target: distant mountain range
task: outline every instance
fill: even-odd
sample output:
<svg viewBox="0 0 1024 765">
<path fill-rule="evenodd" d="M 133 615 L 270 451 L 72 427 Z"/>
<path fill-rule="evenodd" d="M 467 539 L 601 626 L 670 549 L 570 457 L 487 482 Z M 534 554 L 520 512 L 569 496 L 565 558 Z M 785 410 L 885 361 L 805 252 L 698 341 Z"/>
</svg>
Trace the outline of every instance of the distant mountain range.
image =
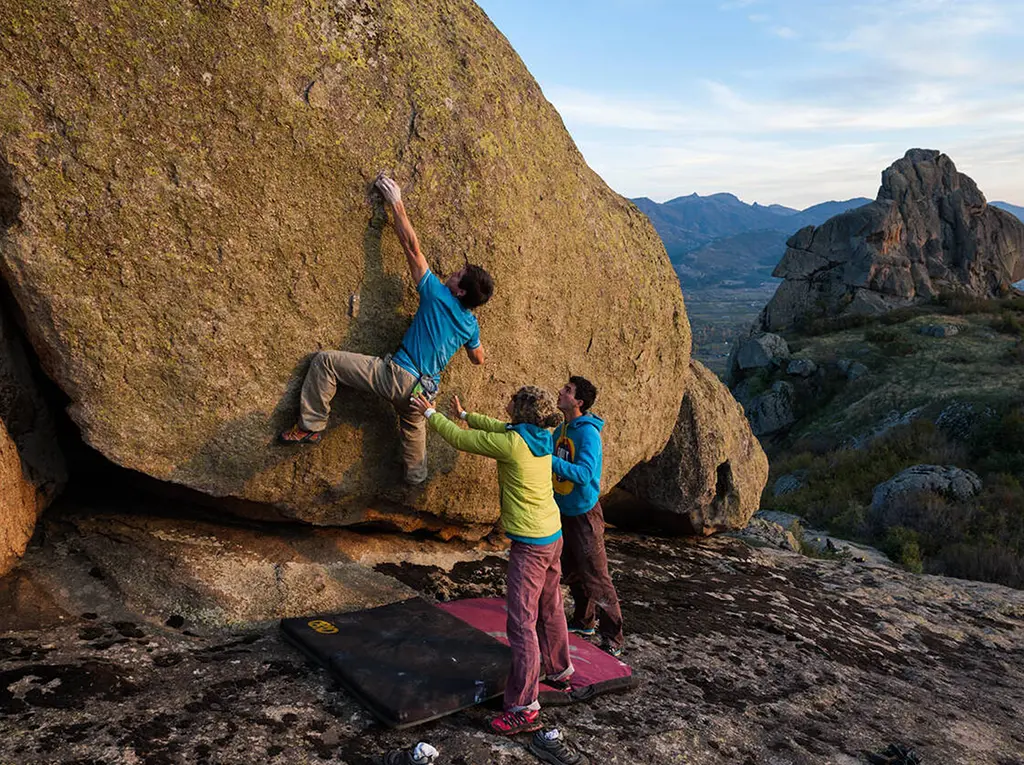
<svg viewBox="0 0 1024 765">
<path fill-rule="evenodd" d="M 658 203 L 644 197 L 630 200 L 649 218 L 662 239 L 684 291 L 709 287 L 752 287 L 773 280 L 771 272 L 784 254 L 788 237 L 807 225 L 820 225 L 833 216 L 873 201 L 867 197 L 825 202 L 800 210 L 780 205 L 746 204 L 729 192 L 705 196 L 693 194 Z M 1024 207 L 996 201 L 991 204 L 1024 220 Z"/>
<path fill-rule="evenodd" d="M 1011 213 L 1019 219 L 1024 221 L 1024 207 L 1019 206 L 1000 201 L 997 201 L 989 203 L 993 206 Z"/>
<path fill-rule="evenodd" d="M 806 225 L 819 225 L 835 215 L 870 202 L 867 198 L 825 202 L 800 210 L 779 205 L 746 204 L 728 192 L 702 196 L 695 194 L 676 198 L 664 203 L 657 203 L 645 197 L 631 200 L 649 217 L 663 241 L 684 288 L 715 286 L 755 286 L 771 278 L 771 272 L 784 253 L 787 238 Z"/>
</svg>

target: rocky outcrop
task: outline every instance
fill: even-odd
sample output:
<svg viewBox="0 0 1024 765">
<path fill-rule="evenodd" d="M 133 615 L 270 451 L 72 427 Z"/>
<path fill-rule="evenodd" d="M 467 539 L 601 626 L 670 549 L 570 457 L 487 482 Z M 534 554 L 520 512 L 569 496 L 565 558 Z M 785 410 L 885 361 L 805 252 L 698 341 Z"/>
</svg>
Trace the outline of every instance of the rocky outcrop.
<svg viewBox="0 0 1024 765">
<path fill-rule="evenodd" d="M 681 516 L 691 533 L 706 535 L 722 530 L 743 528 L 757 509 L 768 475 L 768 460 L 744 416 L 743 409 L 715 375 L 698 362 L 691 360 L 689 378 L 674 432 L 664 451 L 650 462 L 636 466 L 621 483 L 622 488 L 661 511 Z"/>
<path fill-rule="evenodd" d="M 51 413 L 34 379 L 20 339 L 12 322 L 0 307 L 0 575 L 6 573 L 22 554 L 34 528 L 37 517 L 55 498 L 66 483 L 67 472 L 57 441 L 55 428 Z"/>
<path fill-rule="evenodd" d="M 952 466 L 926 465 L 916 465 L 902 471 L 891 479 L 875 487 L 872 496 L 871 508 L 873 513 L 883 513 L 890 505 L 910 495 L 921 492 L 933 492 L 955 500 L 965 500 L 974 496 L 981 490 L 982 484 L 978 476 L 971 471 Z"/>
<path fill-rule="evenodd" d="M 757 436 L 769 435 L 787 428 L 796 421 L 795 408 L 795 388 L 791 383 L 784 381 L 775 381 L 769 390 L 752 398 L 746 408 L 746 415 L 749 421 L 753 434 Z"/>
<path fill-rule="evenodd" d="M 471 1 L 384 0 L 378 3 L 142 3 L 109 8 L 79 0 L 11 0 L 0 7 L 5 52 L 0 62 L 0 195 L 5 213 L 0 265 L 26 321 L 28 336 L 45 370 L 70 399 L 69 412 L 88 444 L 119 465 L 204 492 L 276 509 L 278 516 L 329 525 L 362 521 L 370 501 L 433 513 L 455 522 L 493 523 L 498 511 L 493 468 L 432 441 L 429 484 L 418 492 L 402 489 L 391 410 L 369 397 L 341 392 L 325 442 L 312 449 L 275 447 L 274 435 L 293 422 L 307 358 L 321 347 L 384 355 L 395 350 L 418 302 L 401 251 L 369 182 L 384 167 L 399 180 L 426 256 L 439 274 L 456 270 L 469 258 L 494 274 L 497 296 L 478 313 L 488 362 L 481 370 L 456 357 L 442 383 L 442 393 L 458 392 L 469 406 L 497 415 L 509 394 L 525 382 L 557 387 L 571 372 L 587 375 L 602 389 L 609 485 L 663 448 L 678 414 L 690 345 L 683 299 L 662 245 L 647 219 L 588 168 L 557 115 L 506 40 Z"/>
<path fill-rule="evenodd" d="M 727 380 L 734 383 L 753 370 L 782 366 L 790 357 L 790 351 L 785 339 L 778 335 L 770 333 L 764 333 L 737 340 L 732 347 L 727 362 Z"/>
<path fill-rule="evenodd" d="M 913 149 L 882 173 L 882 184 L 875 202 L 836 216 L 820 226 L 803 228 L 788 241 L 788 250 L 772 274 L 784 280 L 756 323 L 761 330 L 776 331 L 816 318 L 849 315 L 873 315 L 933 298 L 943 292 L 962 292 L 979 298 L 999 295 L 1024 276 L 1024 224 L 1008 213 L 989 205 L 972 179 L 957 171 L 949 157 L 935 150 Z"/>
</svg>

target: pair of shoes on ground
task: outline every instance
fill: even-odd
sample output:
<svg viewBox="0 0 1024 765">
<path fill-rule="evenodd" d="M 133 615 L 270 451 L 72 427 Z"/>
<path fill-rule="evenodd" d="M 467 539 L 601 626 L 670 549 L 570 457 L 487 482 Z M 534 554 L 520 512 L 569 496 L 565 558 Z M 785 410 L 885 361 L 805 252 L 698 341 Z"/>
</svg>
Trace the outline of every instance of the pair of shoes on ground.
<svg viewBox="0 0 1024 765">
<path fill-rule="evenodd" d="M 491 721 L 491 727 L 493 731 L 507 736 L 536 731 L 527 746 L 528 750 L 540 759 L 553 765 L 589 765 L 589 759 L 561 735 L 558 729 L 543 731 L 539 710 L 524 709 L 517 711 L 508 711 Z"/>
</svg>

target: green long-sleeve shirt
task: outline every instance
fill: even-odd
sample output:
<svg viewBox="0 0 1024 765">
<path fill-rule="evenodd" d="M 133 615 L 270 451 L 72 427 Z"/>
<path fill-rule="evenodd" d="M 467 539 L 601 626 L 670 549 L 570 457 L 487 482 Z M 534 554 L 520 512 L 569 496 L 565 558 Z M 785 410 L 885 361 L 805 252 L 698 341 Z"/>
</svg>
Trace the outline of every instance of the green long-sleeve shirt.
<svg viewBox="0 0 1024 765">
<path fill-rule="evenodd" d="M 546 544 L 558 538 L 562 532 L 559 511 L 554 499 L 551 481 L 551 455 L 535 456 L 521 435 L 508 429 L 506 423 L 477 413 L 469 413 L 467 419 L 470 429 L 464 430 L 443 415 L 436 413 L 428 419 L 430 425 L 445 441 L 458 450 L 489 457 L 497 461 L 502 523 L 507 534 L 514 540 L 537 544 Z"/>
</svg>

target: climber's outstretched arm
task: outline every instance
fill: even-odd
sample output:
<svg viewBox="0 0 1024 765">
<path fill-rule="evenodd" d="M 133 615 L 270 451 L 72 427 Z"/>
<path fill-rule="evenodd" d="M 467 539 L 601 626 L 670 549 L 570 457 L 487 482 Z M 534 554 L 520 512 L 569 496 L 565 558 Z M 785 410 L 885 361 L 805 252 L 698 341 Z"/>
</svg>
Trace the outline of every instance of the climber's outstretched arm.
<svg viewBox="0 0 1024 765">
<path fill-rule="evenodd" d="M 375 185 L 392 209 L 394 229 L 406 256 L 411 275 L 415 284 L 419 284 L 424 275 L 429 269 L 428 263 L 420 251 L 418 239 L 405 210 L 401 195 L 400 186 L 393 180 L 382 173 L 377 176 Z"/>
</svg>

